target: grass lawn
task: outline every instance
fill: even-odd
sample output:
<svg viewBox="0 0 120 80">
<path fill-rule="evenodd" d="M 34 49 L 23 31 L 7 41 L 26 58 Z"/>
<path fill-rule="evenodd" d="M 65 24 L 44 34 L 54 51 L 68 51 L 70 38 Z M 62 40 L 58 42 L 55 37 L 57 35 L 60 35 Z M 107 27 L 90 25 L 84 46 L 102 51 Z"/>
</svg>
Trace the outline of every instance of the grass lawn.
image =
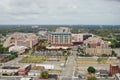
<svg viewBox="0 0 120 80">
<path fill-rule="evenodd" d="M 20 61 L 22 63 L 41 63 L 45 61 L 46 61 L 47 58 L 46 58 L 42 56 L 36 56 L 38 57 L 34 56 L 29 56 Z"/>
<path fill-rule="evenodd" d="M 98 58 L 98 60 L 97 60 L 99 64 L 106 64 L 106 63 L 108 59 L 109 58 L 104 58 L 100 57 L 102 58 Z"/>
<path fill-rule="evenodd" d="M 64 56 L 60 57 L 50 57 L 38 56 L 29 56 L 20 61 L 20 63 L 42 63 L 50 58 L 57 58 L 61 61 L 65 61 L 65 57 Z"/>
<path fill-rule="evenodd" d="M 66 57 L 62 56 L 64 57 L 60 57 L 59 60 L 61 61 L 65 61 L 66 59 Z"/>
</svg>

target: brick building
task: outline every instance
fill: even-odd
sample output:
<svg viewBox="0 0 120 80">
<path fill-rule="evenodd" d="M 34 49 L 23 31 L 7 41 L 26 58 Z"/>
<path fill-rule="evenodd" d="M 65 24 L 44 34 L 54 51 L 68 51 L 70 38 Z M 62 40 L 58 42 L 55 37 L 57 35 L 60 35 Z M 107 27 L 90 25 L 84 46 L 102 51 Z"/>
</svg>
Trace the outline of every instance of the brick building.
<svg viewBox="0 0 120 80">
<path fill-rule="evenodd" d="M 23 75 L 27 75 L 31 68 L 31 65 L 29 64 L 26 65 L 18 69 L 18 74 L 19 76 Z"/>
<path fill-rule="evenodd" d="M 110 72 L 110 76 L 112 76 L 119 72 L 119 66 L 118 65 L 114 65 L 110 64 L 110 70 L 109 74 Z"/>
</svg>

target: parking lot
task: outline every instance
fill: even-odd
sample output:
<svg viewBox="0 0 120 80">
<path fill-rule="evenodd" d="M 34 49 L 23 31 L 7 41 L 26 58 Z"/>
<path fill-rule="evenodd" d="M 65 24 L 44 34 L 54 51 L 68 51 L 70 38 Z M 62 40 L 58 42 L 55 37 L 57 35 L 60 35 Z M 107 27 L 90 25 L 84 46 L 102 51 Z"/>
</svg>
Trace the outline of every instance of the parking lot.
<svg viewBox="0 0 120 80">
<path fill-rule="evenodd" d="M 36 56 L 64 56 L 64 53 L 61 51 L 38 51 L 40 52 L 35 52 L 31 55 Z"/>
</svg>

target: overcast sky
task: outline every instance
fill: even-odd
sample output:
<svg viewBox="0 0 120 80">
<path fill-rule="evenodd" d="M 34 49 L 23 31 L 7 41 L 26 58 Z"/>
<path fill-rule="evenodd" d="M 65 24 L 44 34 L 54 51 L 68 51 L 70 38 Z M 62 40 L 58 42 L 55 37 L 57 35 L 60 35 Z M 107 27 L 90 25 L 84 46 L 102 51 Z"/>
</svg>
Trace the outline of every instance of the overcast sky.
<svg viewBox="0 0 120 80">
<path fill-rule="evenodd" d="M 0 24 L 104 24 L 111 25 L 109 24 L 116 25 L 120 24 L 120 0 L 0 0 Z"/>
</svg>

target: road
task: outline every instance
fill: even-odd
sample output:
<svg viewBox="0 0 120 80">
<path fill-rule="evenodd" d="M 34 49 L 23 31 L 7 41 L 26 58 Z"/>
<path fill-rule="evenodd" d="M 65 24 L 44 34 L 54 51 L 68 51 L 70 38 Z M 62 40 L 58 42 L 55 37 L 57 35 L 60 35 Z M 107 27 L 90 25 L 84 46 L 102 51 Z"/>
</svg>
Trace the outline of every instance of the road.
<svg viewBox="0 0 120 80">
<path fill-rule="evenodd" d="M 71 55 L 69 56 L 67 61 L 66 64 L 65 68 L 63 68 L 63 70 L 61 74 L 61 75 L 65 77 L 72 78 L 73 74 L 75 70 L 75 66 L 76 64 L 75 59 L 75 55 L 76 55 L 74 50 L 73 54 L 74 52 L 74 55 Z"/>
</svg>

